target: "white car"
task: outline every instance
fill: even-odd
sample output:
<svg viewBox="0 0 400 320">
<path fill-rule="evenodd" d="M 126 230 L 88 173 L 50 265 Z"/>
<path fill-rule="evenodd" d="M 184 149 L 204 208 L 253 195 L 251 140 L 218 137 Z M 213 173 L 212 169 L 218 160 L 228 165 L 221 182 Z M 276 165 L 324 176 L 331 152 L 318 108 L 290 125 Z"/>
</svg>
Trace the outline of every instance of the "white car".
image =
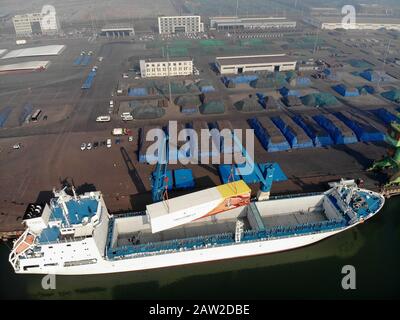
<svg viewBox="0 0 400 320">
<path fill-rule="evenodd" d="M 21 143 L 18 143 L 13 145 L 13 149 L 17 150 L 21 148 Z"/>
<path fill-rule="evenodd" d="M 88 143 L 86 147 L 87 150 L 91 150 L 92 148 L 92 144 L 90 143 Z"/>
<path fill-rule="evenodd" d="M 112 145 L 111 139 L 107 139 L 107 148 L 111 148 L 111 143 Z"/>
<path fill-rule="evenodd" d="M 86 148 L 86 143 L 82 143 L 80 149 L 81 147 L 81 149 L 83 152 Z"/>
<path fill-rule="evenodd" d="M 129 142 L 132 142 L 133 140 L 133 136 L 129 136 L 128 139 Z"/>
</svg>

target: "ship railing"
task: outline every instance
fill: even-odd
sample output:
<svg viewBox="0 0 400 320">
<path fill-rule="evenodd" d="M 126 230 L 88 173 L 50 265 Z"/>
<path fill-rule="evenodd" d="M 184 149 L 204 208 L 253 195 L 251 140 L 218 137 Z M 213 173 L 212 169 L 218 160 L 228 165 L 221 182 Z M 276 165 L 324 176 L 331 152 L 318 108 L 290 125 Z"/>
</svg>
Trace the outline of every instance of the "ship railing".
<svg viewBox="0 0 400 320">
<path fill-rule="evenodd" d="M 224 234 L 219 234 L 207 236 L 201 236 L 184 239 L 178 239 L 161 242 L 157 242 L 137 245 L 129 246 L 123 246 L 115 248 L 109 248 L 107 257 L 112 258 L 118 256 L 126 256 L 134 254 L 146 253 L 151 252 L 158 252 L 171 250 L 175 252 L 177 251 L 184 250 L 194 249 L 200 247 L 204 247 L 208 245 L 211 245 L 227 243 L 234 243 L 234 233 L 222 233 Z"/>
<path fill-rule="evenodd" d="M 138 211 L 134 212 L 128 212 L 112 214 L 115 219 L 128 217 L 141 216 L 146 215 L 146 211 Z"/>
<path fill-rule="evenodd" d="M 288 199 L 302 197 L 313 196 L 322 195 L 325 193 L 323 192 L 313 192 L 309 193 L 303 193 L 287 195 L 280 195 L 270 196 L 270 199 L 273 200 L 284 199 Z"/>
</svg>

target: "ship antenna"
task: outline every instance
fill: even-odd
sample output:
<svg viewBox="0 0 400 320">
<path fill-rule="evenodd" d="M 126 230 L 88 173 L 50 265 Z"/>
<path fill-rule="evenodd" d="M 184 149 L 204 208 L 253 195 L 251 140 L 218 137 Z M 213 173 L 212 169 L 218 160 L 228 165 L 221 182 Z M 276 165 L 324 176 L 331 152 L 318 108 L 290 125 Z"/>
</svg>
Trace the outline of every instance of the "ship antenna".
<svg viewBox="0 0 400 320">
<path fill-rule="evenodd" d="M 66 187 L 65 187 L 60 191 L 58 192 L 53 189 L 53 193 L 54 193 L 57 198 L 58 196 L 58 201 L 61 207 L 63 215 L 67 224 L 67 226 L 70 226 L 70 222 L 68 216 L 69 212 L 66 203 L 66 195 L 65 191 Z"/>
<path fill-rule="evenodd" d="M 74 185 L 71 186 L 71 187 L 73 194 L 75 200 L 79 200 L 78 199 Z"/>
</svg>

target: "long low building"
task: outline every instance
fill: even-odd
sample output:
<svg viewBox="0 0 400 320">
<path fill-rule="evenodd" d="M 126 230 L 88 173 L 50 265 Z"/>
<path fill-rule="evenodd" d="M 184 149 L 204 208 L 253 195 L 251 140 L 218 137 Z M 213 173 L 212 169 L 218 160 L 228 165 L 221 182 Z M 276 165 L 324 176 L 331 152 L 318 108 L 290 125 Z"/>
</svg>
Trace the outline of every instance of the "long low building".
<svg viewBox="0 0 400 320">
<path fill-rule="evenodd" d="M 274 55 L 260 55 L 242 56 L 238 56 L 216 57 L 215 63 L 217 67 L 220 74 L 241 74 L 247 72 L 268 71 L 272 72 L 277 71 L 288 71 L 296 69 L 297 60 L 293 58 L 289 57 L 284 54 L 276 54 Z"/>
<path fill-rule="evenodd" d="M 113 25 L 109 25 L 105 26 L 101 29 L 101 31 L 100 35 L 108 37 L 122 37 L 131 36 L 135 35 L 133 26 L 121 24 L 117 24 Z"/>
<path fill-rule="evenodd" d="M 183 76 L 192 75 L 193 73 L 193 58 L 188 58 L 179 57 L 175 58 L 170 58 L 169 60 L 165 58 L 153 59 L 140 60 L 140 70 L 142 78 L 151 77 Z"/>
<path fill-rule="evenodd" d="M 28 61 L 30 62 L 25 62 L 13 64 L 5 65 L 0 65 L 0 74 L 4 73 L 21 72 L 27 72 L 42 71 L 48 68 L 50 61 Z"/>
<path fill-rule="evenodd" d="M 64 45 L 49 45 L 47 46 L 42 46 L 38 47 L 28 48 L 13 50 L 9 52 L 0 59 L 19 58 L 27 57 L 42 56 L 49 56 L 58 55 L 67 47 Z"/>
<path fill-rule="evenodd" d="M 395 30 L 400 31 L 400 19 L 397 19 L 385 17 L 361 17 L 357 16 L 354 24 L 348 24 L 342 22 L 343 16 L 329 16 L 313 17 L 304 17 L 303 20 L 306 23 L 321 29 L 332 30 L 338 29 L 361 30 L 376 30 L 380 29 Z"/>
<path fill-rule="evenodd" d="M 223 31 L 234 30 L 264 29 L 283 29 L 296 28 L 297 23 L 288 19 L 284 17 L 239 17 L 235 16 L 231 17 L 225 16 L 227 17 L 210 17 L 210 28 Z"/>
</svg>

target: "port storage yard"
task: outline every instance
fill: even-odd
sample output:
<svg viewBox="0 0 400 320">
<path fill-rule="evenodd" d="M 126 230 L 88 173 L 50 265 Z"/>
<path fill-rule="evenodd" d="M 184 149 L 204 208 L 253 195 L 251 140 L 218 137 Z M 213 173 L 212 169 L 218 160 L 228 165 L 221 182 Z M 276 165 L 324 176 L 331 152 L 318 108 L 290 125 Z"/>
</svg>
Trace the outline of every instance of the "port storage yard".
<svg viewBox="0 0 400 320">
<path fill-rule="evenodd" d="M 309 86 L 291 88 L 303 96 L 311 93 L 326 92 L 335 96 L 338 101 L 336 105 L 313 107 L 302 105 L 287 107 L 282 101 L 283 95 L 275 88 L 254 88 L 249 82 L 239 83 L 229 89 L 210 64 L 219 56 L 235 55 L 288 53 L 287 45 L 294 46 L 303 38 L 305 44 L 310 43 L 308 33 L 315 33 L 315 29 L 299 31 L 295 43 L 286 38 L 255 41 L 227 38 L 225 34 L 214 32 L 215 39 L 173 39 L 168 41 L 170 54 L 193 56 L 194 66 L 201 71 L 198 76 L 171 78 L 172 83 L 205 81 L 215 89 L 205 99 L 216 99 L 225 106 L 222 114 L 183 113 L 178 105 L 166 103 L 164 115 L 158 119 L 135 120 L 127 122 L 121 120 L 121 110 L 130 110 L 129 102 L 146 106 L 167 100 L 169 94 L 153 88 L 156 80 L 165 84 L 165 79 L 136 79 L 131 69 L 143 58 L 160 57 L 167 42 L 158 37 L 153 40 L 145 41 L 140 34 L 128 39 L 58 39 L 56 44 L 65 46 L 59 55 L 44 57 L 50 62 L 46 71 L 23 74 L 0 74 L 0 205 L 0 232 L 22 231 L 21 219 L 27 203 L 48 199 L 51 188 L 68 181 L 74 184 L 78 191 L 102 190 L 110 212 L 124 212 L 143 209 L 144 205 L 151 202 L 150 176 L 155 167 L 140 161 L 143 156 L 140 140 L 141 129 L 167 126 L 169 120 L 179 120 L 179 127 L 219 127 L 255 130 L 255 162 L 260 163 L 277 163 L 289 180 L 274 183 L 271 194 L 298 193 L 326 190 L 326 183 L 341 177 L 363 179 L 367 188 L 376 190 L 384 178 L 365 171 L 374 161 L 386 153 L 386 147 L 379 132 L 384 133 L 385 117 L 369 111 L 382 108 L 393 114 L 399 106 L 381 96 L 382 92 L 400 87 L 400 66 L 387 64 L 384 71 L 392 77 L 390 83 L 381 83 L 374 95 L 346 96 L 340 95 L 331 87 L 343 83 L 350 87 L 366 85 L 369 81 L 352 73 L 367 69 L 353 67 L 345 61 L 352 59 L 367 60 L 376 70 L 382 66 L 378 56 L 363 53 L 344 44 L 326 31 L 320 31 L 319 39 L 332 51 L 343 55 L 332 58 L 328 50 L 317 50 L 314 59 L 334 59 L 345 66 L 336 70 L 341 78 L 338 82 L 311 78 L 311 72 L 301 72 L 312 80 Z M 218 165 L 178 165 L 169 165 L 169 170 L 192 169 L 196 190 L 221 184 Z M 261 100 L 262 111 L 245 112 L 237 109 L 233 103 L 250 96 L 255 97 L 269 96 L 275 98 L 276 106 L 271 108 Z M 301 61 L 311 58 L 314 41 L 309 45 L 290 48 L 291 57 Z M 41 109 L 43 114 L 37 123 L 21 121 L 28 103 L 33 106 L 32 110 Z M 120 137 L 119 145 L 111 134 L 112 128 L 129 128 L 134 141 L 128 142 L 128 136 Z M 112 146 L 80 151 L 81 143 L 102 142 L 112 137 Z M 199 98 L 201 90 L 184 92 L 172 92 L 173 102 L 180 96 Z M 356 133 L 338 117 L 339 112 L 348 119 L 357 119 Z M 314 138 L 302 128 L 297 117 L 301 116 L 305 123 L 312 123 Z M 147 88 L 141 96 L 128 96 L 128 89 Z M 7 65 L 30 61 L 34 58 L 13 58 L 9 57 Z M 97 116 L 106 115 L 111 111 L 111 122 L 96 123 Z M 37 40 L 35 46 L 51 45 L 55 41 Z M 0 47 L 12 52 L 11 42 L 0 43 Z M 90 59 L 81 56 L 82 50 L 94 52 Z M 187 192 L 170 190 L 170 197 Z M 379 39 L 382 35 L 377 31 L 368 33 Z M 400 41 L 393 40 L 392 47 L 400 48 Z M 11 147 L 19 142 L 22 147 L 16 151 Z M 109 105 L 110 99 L 116 101 L 112 111 Z M 253 194 L 259 185 L 252 184 Z M 122 73 L 127 73 L 129 77 L 124 79 Z M 119 87 L 124 91 L 117 95 Z M 258 77 L 266 76 L 259 72 Z"/>
</svg>

